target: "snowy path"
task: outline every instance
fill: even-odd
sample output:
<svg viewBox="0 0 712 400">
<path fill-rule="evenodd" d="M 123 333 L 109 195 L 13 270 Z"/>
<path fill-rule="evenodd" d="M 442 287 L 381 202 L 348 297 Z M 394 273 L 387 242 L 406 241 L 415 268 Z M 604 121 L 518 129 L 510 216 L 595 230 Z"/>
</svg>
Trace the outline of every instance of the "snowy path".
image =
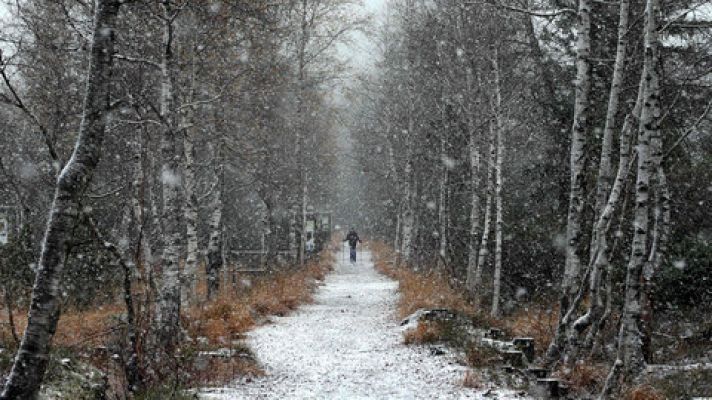
<svg viewBox="0 0 712 400">
<path fill-rule="evenodd" d="M 336 267 L 316 293 L 314 304 L 305 306 L 290 316 L 275 319 L 275 323 L 258 328 L 250 334 L 250 345 L 266 368 L 267 376 L 253 381 L 236 383 L 234 387 L 201 391 L 201 398 L 208 399 L 435 399 L 483 398 L 479 392 L 460 386 L 465 369 L 450 356 L 431 356 L 427 348 L 402 345 L 402 335 L 394 316 L 397 297 L 397 283 L 377 273 L 374 269 L 369 252 L 363 252 L 357 264 L 344 263 L 339 252 Z"/>
</svg>

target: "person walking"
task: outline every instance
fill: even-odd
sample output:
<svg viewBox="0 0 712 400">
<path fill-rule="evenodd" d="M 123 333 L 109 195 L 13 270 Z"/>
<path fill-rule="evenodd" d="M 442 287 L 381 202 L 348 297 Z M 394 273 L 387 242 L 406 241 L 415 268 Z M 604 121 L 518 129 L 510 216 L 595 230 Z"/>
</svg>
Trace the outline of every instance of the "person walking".
<svg viewBox="0 0 712 400">
<path fill-rule="evenodd" d="M 344 241 L 349 243 L 350 251 L 350 261 L 354 264 L 356 261 L 356 247 L 358 243 L 362 243 L 357 233 L 353 227 L 352 227 L 348 233 Z"/>
</svg>

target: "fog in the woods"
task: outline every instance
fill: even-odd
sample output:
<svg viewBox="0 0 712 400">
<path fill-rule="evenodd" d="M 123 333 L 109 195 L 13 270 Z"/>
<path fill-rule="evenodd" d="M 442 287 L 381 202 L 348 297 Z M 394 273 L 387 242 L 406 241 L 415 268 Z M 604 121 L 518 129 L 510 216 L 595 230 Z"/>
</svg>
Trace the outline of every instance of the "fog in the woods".
<svg viewBox="0 0 712 400">
<path fill-rule="evenodd" d="M 712 8 L 707 1 L 615 0 L 0 0 L 0 399 L 483 398 L 683 399 L 712 397 L 712 217 Z"/>
</svg>

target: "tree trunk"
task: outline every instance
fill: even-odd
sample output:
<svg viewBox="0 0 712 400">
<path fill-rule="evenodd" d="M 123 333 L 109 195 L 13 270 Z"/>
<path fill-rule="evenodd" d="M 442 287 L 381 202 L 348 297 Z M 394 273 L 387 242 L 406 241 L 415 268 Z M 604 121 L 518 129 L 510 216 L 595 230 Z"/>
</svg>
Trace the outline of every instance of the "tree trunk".
<svg viewBox="0 0 712 400">
<path fill-rule="evenodd" d="M 136 320 L 134 304 L 134 297 L 132 291 L 132 283 L 133 269 L 127 261 L 119 247 L 110 242 L 100 231 L 96 223 L 90 216 L 86 216 L 86 222 L 98 244 L 102 246 L 110 252 L 120 266 L 123 272 L 123 298 L 126 311 L 126 322 L 128 346 L 128 356 L 124 363 L 124 369 L 129 391 L 133 392 L 137 391 L 142 383 L 138 363 L 138 357 L 139 351 Z"/>
<path fill-rule="evenodd" d="M 629 1 L 621 0 L 619 7 L 618 42 L 606 117 L 597 184 L 594 213 L 597 222 L 594 226 L 590 251 L 590 268 L 589 287 L 590 299 L 587 312 L 572 324 L 567 341 L 567 350 L 564 356 L 565 362 L 575 362 L 578 357 L 580 337 L 591 324 L 599 319 L 604 309 L 604 301 L 600 291 L 601 283 L 601 274 L 605 271 L 609 258 L 607 239 L 610 225 L 610 220 L 619 200 L 621 188 L 627 177 L 630 141 L 630 132 L 623 131 L 621 136 L 619 165 L 615 191 L 611 193 L 613 139 L 615 128 L 615 123 L 619 108 L 620 93 L 624 82 L 625 60 L 627 51 L 628 35 Z"/>
<path fill-rule="evenodd" d="M 449 172 L 451 160 L 450 161 L 447 149 L 448 143 L 448 123 L 446 109 L 447 111 L 447 79 L 448 81 L 447 64 L 443 52 L 441 42 L 438 40 L 437 49 L 439 64 L 441 71 L 440 84 L 441 88 L 440 105 L 440 115 L 441 131 L 439 136 L 440 152 L 440 177 L 438 199 L 438 258 L 437 263 L 439 272 L 445 272 L 449 265 L 448 252 L 448 239 L 447 235 L 448 219 L 449 212 L 448 207 L 448 196 Z"/>
<path fill-rule="evenodd" d="M 193 106 L 189 106 L 182 114 L 182 126 L 184 154 L 184 173 L 185 207 L 184 214 L 186 229 L 186 256 L 183 276 L 182 297 L 184 304 L 188 305 L 194 300 L 197 278 L 199 247 L 197 230 L 199 206 L 196 191 L 194 130 L 193 126 L 195 122 Z M 190 77 L 188 102 L 193 102 L 195 98 L 195 61 L 193 57 L 190 66 Z"/>
<path fill-rule="evenodd" d="M 660 152 L 656 147 L 660 137 L 658 122 L 660 115 L 658 61 L 656 15 L 658 11 L 658 0 L 646 0 L 646 10 L 644 64 L 645 100 L 641 114 L 638 144 L 637 146 L 638 160 L 635 208 L 633 226 L 634 230 L 630 257 L 626 271 L 626 280 L 625 299 L 618 341 L 618 351 L 617 358 L 606 381 L 601 397 L 607 397 L 619 391 L 621 374 L 624 382 L 629 382 L 645 368 L 642 344 L 643 340 L 641 325 L 642 301 L 641 281 L 648 246 L 650 208 L 649 203 L 652 174 L 658 171 L 662 158 Z"/>
<path fill-rule="evenodd" d="M 0 399 L 33 399 L 38 392 L 49 360 L 50 342 L 55 332 L 61 309 L 61 296 L 60 279 L 74 233 L 81 222 L 80 217 L 84 196 L 100 158 L 110 103 L 110 94 L 114 46 L 114 26 L 121 2 L 117 0 L 97 0 L 94 13 L 93 37 L 79 134 L 72 157 L 63 169 L 57 180 L 54 198 L 42 246 L 26 329 L 14 363 Z"/>
<path fill-rule="evenodd" d="M 273 267 L 277 260 L 277 251 L 276 234 L 277 224 L 274 213 L 276 202 L 273 194 L 269 192 L 269 188 L 262 189 L 262 197 L 265 208 L 263 219 L 263 267 Z"/>
<path fill-rule="evenodd" d="M 480 173 L 480 154 L 479 149 L 475 142 L 475 138 L 474 129 L 470 133 L 470 143 L 469 147 L 471 183 L 470 224 L 470 233 L 468 245 L 468 261 L 466 286 L 470 297 L 475 296 L 478 287 L 477 276 L 478 278 L 477 268 L 478 246 L 480 239 L 480 197 L 479 192 L 481 184 Z"/>
<path fill-rule="evenodd" d="M 289 202 L 290 205 L 289 210 L 289 224 L 288 241 L 289 251 L 291 262 L 296 263 L 298 259 L 297 238 L 297 213 L 294 204 L 293 200 L 290 195 Z"/>
<path fill-rule="evenodd" d="M 401 262 L 407 265 L 411 265 L 413 253 L 413 245 L 415 221 L 414 217 L 414 190 L 413 186 L 414 182 L 412 149 L 415 132 L 415 114 L 414 105 L 411 103 L 408 110 L 408 129 L 406 135 L 406 161 L 403 179 L 404 184 L 403 201 L 402 232 L 401 247 L 400 251 L 401 257 Z"/>
<path fill-rule="evenodd" d="M 494 108 L 493 112 L 495 121 L 497 143 L 495 173 L 495 186 L 496 212 L 495 235 L 495 258 L 493 288 L 493 296 L 491 312 L 491 316 L 498 317 L 500 313 L 499 305 L 500 301 L 502 262 L 503 240 L 503 200 L 502 196 L 503 184 L 503 159 L 504 153 L 503 132 L 504 128 L 503 124 L 502 105 L 501 83 L 497 49 L 495 49 L 492 60 L 493 66 L 495 91 Z"/>
<path fill-rule="evenodd" d="M 389 167 L 390 173 L 395 183 L 396 191 L 396 222 L 394 240 L 393 246 L 395 250 L 393 262 L 393 266 L 398 266 L 399 264 L 401 233 L 401 220 L 402 202 L 401 182 L 396 163 L 394 151 L 394 145 L 391 136 L 390 124 L 387 124 L 386 129 L 386 137 L 388 145 L 389 163 Z"/>
<path fill-rule="evenodd" d="M 592 278 L 598 277 L 599 285 L 606 280 L 605 305 L 601 314 L 595 322 L 591 321 L 593 325 L 584 342 L 582 350 L 591 350 L 592 355 L 598 350 L 594 349 L 596 341 L 596 335 L 609 319 L 612 308 L 611 266 L 610 261 L 613 248 L 609 244 L 608 238 L 611 228 L 612 219 L 619 206 L 621 197 L 626 191 L 634 159 L 631 158 L 633 134 L 636 122 L 640 117 L 644 95 L 644 88 L 643 81 L 641 78 L 636 102 L 633 109 L 625 118 L 620 136 L 620 153 L 617 174 L 606 205 L 598 219 L 595 226 L 597 243 L 592 251 L 593 269 Z M 590 305 L 600 307 L 602 293 L 600 287 L 596 289 L 592 295 L 597 304 Z M 593 310 L 591 318 L 595 320 L 597 311 Z M 624 223 L 622 211 L 620 224 Z M 625 206 L 625 198 L 621 206 Z"/>
<path fill-rule="evenodd" d="M 192 128 L 186 127 L 184 137 L 184 150 L 185 164 L 184 177 L 185 181 L 184 185 L 185 193 L 185 210 L 184 215 L 186 227 L 186 257 L 184 269 L 184 274 L 182 299 L 187 306 L 194 299 L 199 249 L 197 232 L 198 218 L 198 203 L 197 196 L 195 192 L 196 185 L 195 172 L 195 160 L 194 137 L 192 134 Z M 187 112 L 191 115 L 187 119 L 187 124 L 192 124 L 192 111 Z"/>
<path fill-rule="evenodd" d="M 182 213 L 181 153 L 179 133 L 176 128 L 176 124 L 173 71 L 173 12 L 169 1 L 164 1 L 163 6 L 164 29 L 163 38 L 163 57 L 161 65 L 161 78 L 160 111 L 164 129 L 161 140 L 161 172 L 162 204 L 161 214 L 163 249 L 161 264 L 162 268 L 157 312 L 155 324 L 159 344 L 168 354 L 172 354 L 180 339 L 181 290 L 183 281 L 180 261 L 184 231 Z"/>
<path fill-rule="evenodd" d="M 468 244 L 468 257 L 466 286 L 470 297 L 474 297 L 478 288 L 477 277 L 477 267 L 478 247 L 480 239 L 480 196 L 479 191 L 481 190 L 480 163 L 481 153 L 478 145 L 473 113 L 469 104 L 467 110 L 467 122 L 469 141 L 470 173 L 471 178 L 470 211 L 470 232 Z M 466 76 L 467 91 L 468 95 L 472 93 L 472 68 L 468 67 Z"/>
<path fill-rule="evenodd" d="M 652 357 L 653 353 L 651 345 L 652 335 L 653 314 L 654 306 L 652 300 L 654 288 L 653 278 L 661 268 L 666 256 L 669 237 L 671 213 L 671 199 L 665 171 L 663 165 L 658 165 L 654 215 L 655 226 L 653 232 L 653 238 L 649 257 L 643 271 L 642 316 L 643 354 L 647 363 L 653 363 Z M 660 141 L 654 146 L 661 156 L 662 149 Z"/>
<path fill-rule="evenodd" d="M 556 332 L 546 354 L 547 363 L 551 363 L 557 360 L 561 354 L 569 323 L 567 311 L 577 294 L 581 275 L 581 251 L 580 244 L 582 233 L 581 222 L 585 201 L 583 186 L 585 175 L 584 167 L 586 158 L 585 145 L 590 128 L 589 117 L 589 100 L 591 89 L 591 64 L 590 60 L 591 44 L 591 0 L 579 0 L 576 51 L 576 65 L 577 73 L 576 80 L 574 113 L 571 140 L 570 165 L 570 188 L 566 235 L 566 258 L 562 283 L 560 301 L 560 316 Z"/>
<path fill-rule="evenodd" d="M 306 87 L 306 47 L 310 40 L 310 25 L 307 8 L 308 6 L 308 0 L 302 0 L 301 19 L 301 36 L 299 41 L 298 54 L 298 75 L 297 112 L 296 119 L 297 127 L 296 132 L 297 140 L 295 154 L 297 158 L 297 162 L 299 178 L 299 206 L 300 216 L 298 230 L 299 237 L 298 260 L 299 264 L 304 265 L 305 261 L 306 230 L 308 190 L 307 183 L 307 173 L 304 159 L 306 142 L 305 137 L 306 132 L 304 124 L 304 102 Z"/>
<path fill-rule="evenodd" d="M 483 226 L 477 264 L 475 272 L 474 282 L 473 284 L 476 291 L 474 298 L 474 305 L 476 309 L 479 309 L 482 297 L 482 273 L 489 251 L 488 245 L 491 228 L 491 212 L 494 194 L 494 183 L 493 178 L 495 169 L 496 155 L 496 129 L 495 125 L 492 121 L 489 127 L 490 133 L 489 156 L 487 164 L 487 179 L 484 217 Z"/>
<path fill-rule="evenodd" d="M 220 272 L 223 267 L 223 228 L 222 224 L 223 202 L 222 196 L 224 183 L 224 162 L 221 149 L 215 149 L 217 154 L 213 157 L 215 161 L 215 172 L 218 182 L 213 193 L 211 204 L 212 213 L 209 222 L 209 231 L 210 231 L 207 249 L 207 274 L 208 278 L 207 291 L 207 295 L 208 299 L 212 299 L 219 293 L 220 285 Z"/>
</svg>

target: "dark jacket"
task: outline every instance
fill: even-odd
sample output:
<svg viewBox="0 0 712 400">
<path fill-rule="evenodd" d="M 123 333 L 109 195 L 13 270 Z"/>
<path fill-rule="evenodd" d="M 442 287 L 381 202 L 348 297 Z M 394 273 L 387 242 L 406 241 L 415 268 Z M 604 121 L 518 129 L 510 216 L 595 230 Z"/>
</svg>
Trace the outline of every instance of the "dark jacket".
<svg viewBox="0 0 712 400">
<path fill-rule="evenodd" d="M 361 242 L 361 241 L 357 233 L 353 230 L 351 230 L 347 235 L 345 240 L 344 241 L 344 242 L 348 241 L 351 248 L 355 248 L 357 245 L 357 243 Z"/>
</svg>

